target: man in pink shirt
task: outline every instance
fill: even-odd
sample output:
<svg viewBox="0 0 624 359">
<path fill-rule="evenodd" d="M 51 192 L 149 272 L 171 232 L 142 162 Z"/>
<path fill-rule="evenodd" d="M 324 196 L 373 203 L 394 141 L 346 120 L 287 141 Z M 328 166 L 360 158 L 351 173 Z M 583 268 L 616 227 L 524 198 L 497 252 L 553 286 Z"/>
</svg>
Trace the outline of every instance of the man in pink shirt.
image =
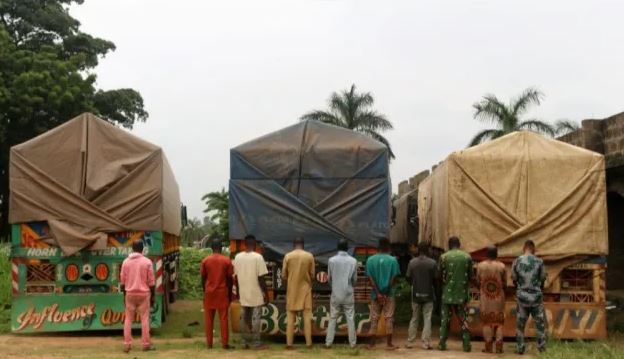
<svg viewBox="0 0 624 359">
<path fill-rule="evenodd" d="M 154 291 L 155 281 L 152 261 L 142 254 L 144 246 L 142 240 L 138 240 L 132 243 L 133 252 L 122 263 L 120 279 L 121 290 L 124 294 L 125 304 L 124 337 L 124 352 L 129 352 L 132 345 L 132 338 L 131 329 L 135 314 L 138 311 L 141 321 L 143 351 L 155 350 L 150 340 L 150 307 L 154 302 Z"/>
</svg>

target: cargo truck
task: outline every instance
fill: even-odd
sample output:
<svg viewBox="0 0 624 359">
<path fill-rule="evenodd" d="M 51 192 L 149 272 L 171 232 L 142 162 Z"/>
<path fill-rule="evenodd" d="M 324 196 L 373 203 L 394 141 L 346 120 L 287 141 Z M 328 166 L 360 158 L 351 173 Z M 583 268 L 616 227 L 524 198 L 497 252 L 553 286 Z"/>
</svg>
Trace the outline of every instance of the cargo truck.
<svg viewBox="0 0 624 359">
<path fill-rule="evenodd" d="M 167 316 L 169 305 L 178 289 L 179 237 L 182 214 L 177 183 L 165 156 L 161 149 L 88 113 L 79 116 L 29 141 L 13 147 L 10 156 L 10 200 L 12 288 L 11 330 L 16 333 L 118 329 L 123 328 L 124 306 L 119 280 L 121 263 L 130 252 L 133 241 L 142 240 L 145 246 L 144 254 L 152 260 L 156 279 L 155 305 L 151 308 L 150 324 L 155 328 L 160 326 Z M 137 316 L 134 326 L 141 327 Z"/>
<path fill-rule="evenodd" d="M 537 255 L 544 259 L 547 271 L 547 279 L 544 290 L 545 306 L 550 336 L 567 339 L 602 339 L 606 337 L 605 273 L 608 250 L 605 163 L 602 155 L 530 132 L 515 132 L 493 141 L 453 153 L 433 170 L 430 176 L 423 180 L 418 188 L 419 241 L 429 242 L 439 254 L 446 250 L 448 236 L 456 235 L 461 238 L 462 248 L 471 254 L 475 263 L 485 259 L 485 250 L 488 245 L 496 245 L 509 273 L 512 262 L 521 253 L 524 240 L 531 239 L 537 244 Z M 515 337 L 515 289 L 509 276 L 504 333 L 506 337 Z M 479 291 L 472 287 L 468 321 L 472 335 L 480 336 Z M 533 321 L 528 321 L 528 335 L 534 335 Z"/>
<path fill-rule="evenodd" d="M 342 128 L 313 121 L 304 121 L 233 148 L 230 155 L 229 210 L 230 249 L 233 256 L 244 250 L 244 235 L 253 234 L 262 243 L 259 249 L 268 264 L 269 274 L 266 279 L 271 301 L 262 310 L 262 332 L 271 335 L 285 334 L 286 324 L 285 299 L 286 288 L 281 276 L 282 258 L 291 250 L 294 237 L 304 236 L 305 248 L 316 258 L 316 277 L 313 282 L 313 335 L 324 335 L 328 324 L 330 287 L 327 281 L 327 259 L 335 253 L 339 238 L 346 238 L 350 244 L 350 252 L 358 259 L 358 280 L 355 289 L 356 312 L 355 319 L 358 335 L 367 334 L 369 329 L 369 297 L 371 289 L 364 274 L 364 265 L 367 258 L 376 253 L 379 239 L 388 236 L 391 192 L 388 168 L 388 150 L 386 146 L 364 135 Z M 239 305 L 236 301 L 231 307 L 234 332 L 239 330 Z M 337 325 L 338 334 L 346 334 L 346 321 L 342 316 Z M 302 332 L 301 321 L 297 321 L 296 332 Z"/>
</svg>

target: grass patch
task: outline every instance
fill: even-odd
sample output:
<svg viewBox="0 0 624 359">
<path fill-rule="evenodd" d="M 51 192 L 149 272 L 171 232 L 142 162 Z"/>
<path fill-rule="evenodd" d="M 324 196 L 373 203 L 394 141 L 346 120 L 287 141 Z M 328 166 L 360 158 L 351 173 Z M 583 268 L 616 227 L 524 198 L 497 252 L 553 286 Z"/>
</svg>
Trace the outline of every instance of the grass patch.
<svg viewBox="0 0 624 359">
<path fill-rule="evenodd" d="M 202 302 L 197 300 L 179 300 L 170 307 L 170 311 L 166 321 L 161 328 L 152 330 L 155 338 L 205 338 L 204 323 L 204 319 L 202 309 Z M 215 338 L 219 338 L 218 319 L 215 322 Z"/>
<path fill-rule="evenodd" d="M 11 285 L 12 287 L 11 278 L 11 266 L 9 258 L 10 252 L 10 246 L 7 242 L 3 244 L 0 244 L 0 333 L 5 333 L 10 331 L 11 298 L 12 292 Z"/>
<path fill-rule="evenodd" d="M 539 355 L 540 359 L 599 359 L 619 359 L 624 358 L 624 335 L 620 334 L 610 335 L 610 337 L 607 341 L 563 341 L 553 340 L 549 341 L 547 351 Z"/>
</svg>

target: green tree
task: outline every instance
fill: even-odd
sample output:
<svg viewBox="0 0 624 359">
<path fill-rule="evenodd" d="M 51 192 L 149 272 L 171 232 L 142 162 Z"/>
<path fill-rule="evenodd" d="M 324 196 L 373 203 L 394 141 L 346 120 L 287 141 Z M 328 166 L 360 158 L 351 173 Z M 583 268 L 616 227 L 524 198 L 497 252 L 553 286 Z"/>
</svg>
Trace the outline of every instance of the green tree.
<svg viewBox="0 0 624 359">
<path fill-rule="evenodd" d="M 206 208 L 203 213 L 207 213 L 210 219 L 214 224 L 213 231 L 213 235 L 219 236 L 222 240 L 226 241 L 229 240 L 229 211 L 228 213 L 229 205 L 229 193 L 224 188 L 219 191 L 211 192 L 204 195 L 202 199 L 206 204 Z"/>
<path fill-rule="evenodd" d="M 188 247 L 192 246 L 201 239 L 209 233 L 206 228 L 200 220 L 196 218 L 191 218 L 187 223 L 181 230 L 181 242 L 183 246 Z"/>
<path fill-rule="evenodd" d="M 2 224 L 6 224 L 8 201 L 8 163 L 10 147 L 36 136 L 88 110 L 117 125 L 130 128 L 138 121 L 145 121 L 148 117 L 141 95 L 133 89 L 104 90 L 95 88 L 96 76 L 93 72 L 100 58 L 116 48 L 112 42 L 92 36 L 80 31 L 80 23 L 69 15 L 68 7 L 73 4 L 82 4 L 83 0 L 0 0 L 0 214 Z"/>
<path fill-rule="evenodd" d="M 581 127 L 577 122 L 569 120 L 560 120 L 555 123 L 555 131 L 557 136 L 562 136 L 576 131 L 580 129 L 581 129 Z"/>
<path fill-rule="evenodd" d="M 480 102 L 473 104 L 474 111 L 474 118 L 483 122 L 495 125 L 496 128 L 487 129 L 480 132 L 470 141 L 470 146 L 476 145 L 488 140 L 495 139 L 515 131 L 528 130 L 553 136 L 555 132 L 553 128 L 550 124 L 535 119 L 521 120 L 521 117 L 527 112 L 531 105 L 539 105 L 544 95 L 538 90 L 534 88 L 528 88 L 519 96 L 511 100 L 509 104 L 505 104 L 492 94 L 485 95 Z"/>
<path fill-rule="evenodd" d="M 339 93 L 333 92 L 330 97 L 328 103 L 328 110 L 313 110 L 301 116 L 299 120 L 314 120 L 346 128 L 365 134 L 382 143 L 388 147 L 391 159 L 395 157 L 389 142 L 381 133 L 393 129 L 392 123 L 383 115 L 373 110 L 374 98 L 370 92 L 356 92 L 356 86 L 353 84 L 349 90 L 344 90 Z"/>
</svg>

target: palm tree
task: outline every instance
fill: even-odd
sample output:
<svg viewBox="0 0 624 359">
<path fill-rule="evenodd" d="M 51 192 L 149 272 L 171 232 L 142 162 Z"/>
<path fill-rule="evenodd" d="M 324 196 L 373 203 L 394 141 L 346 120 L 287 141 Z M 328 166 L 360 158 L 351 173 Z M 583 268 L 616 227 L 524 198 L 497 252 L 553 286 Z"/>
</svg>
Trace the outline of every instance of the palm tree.
<svg viewBox="0 0 624 359">
<path fill-rule="evenodd" d="M 526 113 L 529 107 L 534 104 L 539 105 L 544 95 L 538 90 L 534 88 L 528 88 L 518 97 L 514 99 L 508 104 L 503 103 L 495 96 L 491 94 L 485 95 L 481 101 L 472 105 L 475 110 L 474 118 L 483 122 L 495 124 L 496 128 L 483 130 L 476 135 L 471 141 L 469 146 L 473 146 L 481 143 L 487 140 L 495 139 L 515 131 L 524 130 L 528 130 L 553 136 L 556 134 L 553 128 L 550 124 L 535 119 L 521 120 L 521 116 Z"/>
<path fill-rule="evenodd" d="M 229 224 L 228 220 L 229 198 L 229 193 L 223 188 L 219 191 L 212 192 L 205 194 L 201 199 L 206 202 L 206 208 L 203 212 L 208 214 L 211 221 L 215 223 L 214 229 L 214 233 L 219 236 L 225 241 L 229 240 Z"/>
<path fill-rule="evenodd" d="M 183 246 L 188 247 L 192 246 L 207 234 L 200 220 L 196 218 L 191 218 L 187 223 L 182 229 L 180 237 Z"/>
<path fill-rule="evenodd" d="M 577 122 L 568 120 L 560 120 L 555 123 L 555 129 L 556 135 L 561 136 L 574 132 L 580 129 L 581 127 Z"/>
<path fill-rule="evenodd" d="M 356 87 L 353 83 L 349 91 L 345 90 L 339 93 L 333 91 L 328 102 L 329 110 L 315 110 L 307 113 L 301 116 L 299 120 L 314 120 L 353 130 L 367 135 L 387 146 L 391 158 L 395 157 L 388 140 L 379 133 L 393 129 L 392 123 L 383 115 L 371 109 L 375 100 L 370 92 L 356 93 Z"/>
</svg>

